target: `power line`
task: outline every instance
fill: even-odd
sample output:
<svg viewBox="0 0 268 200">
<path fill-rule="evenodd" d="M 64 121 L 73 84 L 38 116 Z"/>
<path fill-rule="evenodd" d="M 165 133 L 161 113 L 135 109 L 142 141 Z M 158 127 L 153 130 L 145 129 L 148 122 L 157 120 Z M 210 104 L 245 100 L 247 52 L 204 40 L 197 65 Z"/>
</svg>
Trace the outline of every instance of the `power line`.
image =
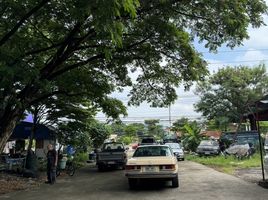
<svg viewBox="0 0 268 200">
<path fill-rule="evenodd" d="M 257 51 L 268 51 L 268 49 L 249 49 L 247 50 L 228 50 L 218 51 L 214 53 L 215 52 L 205 51 L 202 52 L 202 51 L 199 53 L 205 53 L 203 54 L 208 53 L 214 54 L 223 53 L 231 53 L 238 52 L 236 53 L 243 52 L 254 51 L 252 52 Z"/>
<path fill-rule="evenodd" d="M 261 62 L 268 61 L 268 60 L 264 59 L 266 60 L 242 60 L 238 61 L 240 60 L 236 61 L 231 61 L 217 62 L 208 62 L 208 64 L 221 64 L 236 63 L 242 63 L 257 62 Z"/>
</svg>

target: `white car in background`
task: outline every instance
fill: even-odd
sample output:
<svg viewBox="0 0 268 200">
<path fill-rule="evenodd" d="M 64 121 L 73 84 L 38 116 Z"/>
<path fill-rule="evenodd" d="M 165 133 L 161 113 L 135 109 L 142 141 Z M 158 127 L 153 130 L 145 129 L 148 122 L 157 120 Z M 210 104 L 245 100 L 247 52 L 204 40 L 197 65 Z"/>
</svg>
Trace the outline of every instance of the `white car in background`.
<svg viewBox="0 0 268 200">
<path fill-rule="evenodd" d="M 184 154 L 183 147 L 178 143 L 165 143 L 165 145 L 168 145 L 170 147 L 174 154 L 177 158 L 177 160 L 180 160 L 184 161 Z"/>
<path fill-rule="evenodd" d="M 128 179 L 130 189 L 134 188 L 138 182 L 139 179 L 157 179 L 172 180 L 172 187 L 179 187 L 178 172 L 178 168 L 177 159 L 172 152 L 169 146 L 165 145 L 146 145 L 144 146 L 139 146 L 136 150 L 132 158 L 127 161 L 125 174 Z"/>
</svg>

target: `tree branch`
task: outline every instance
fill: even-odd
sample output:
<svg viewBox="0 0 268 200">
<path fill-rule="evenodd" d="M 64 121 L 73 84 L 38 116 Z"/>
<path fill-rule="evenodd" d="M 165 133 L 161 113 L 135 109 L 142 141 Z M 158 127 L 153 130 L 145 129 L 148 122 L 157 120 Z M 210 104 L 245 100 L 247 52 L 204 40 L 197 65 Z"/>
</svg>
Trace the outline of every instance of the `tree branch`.
<svg viewBox="0 0 268 200">
<path fill-rule="evenodd" d="M 68 65 L 60 69 L 49 76 L 46 78 L 49 80 L 51 80 L 64 73 L 71 70 L 76 68 L 87 64 L 91 62 L 100 58 L 104 58 L 105 55 L 102 52 L 101 54 L 93 56 L 90 58 L 84 61 L 79 62 L 71 65 Z"/>
<path fill-rule="evenodd" d="M 67 52 L 68 48 L 73 41 L 72 41 L 75 34 L 80 30 L 81 24 L 79 23 L 78 22 L 67 36 L 60 47 L 57 51 L 53 58 L 44 68 L 40 70 L 40 79 L 44 79 L 48 77 L 50 73 L 52 73 L 55 68 L 65 61 L 66 57 L 70 52 L 68 50 Z"/>
<path fill-rule="evenodd" d="M 58 91 L 54 91 L 45 95 L 39 97 L 29 102 L 31 103 L 28 104 L 32 105 L 42 102 L 44 100 L 48 99 L 48 98 L 53 96 L 56 95 L 64 95 L 69 97 L 73 97 L 81 95 L 84 95 L 88 93 L 83 92 L 85 93 L 79 92 L 81 93 L 69 93 L 66 91 L 59 90 L 61 91 L 56 90 Z"/>
<path fill-rule="evenodd" d="M 24 22 L 40 9 L 47 3 L 51 0 L 42 0 L 42 1 L 28 12 L 25 16 L 21 18 L 17 24 L 5 35 L 4 35 L 0 41 L 0 46 L 1 46 L 6 42 L 10 39 L 9 38 L 13 36 L 16 32 L 23 24 Z"/>
</svg>

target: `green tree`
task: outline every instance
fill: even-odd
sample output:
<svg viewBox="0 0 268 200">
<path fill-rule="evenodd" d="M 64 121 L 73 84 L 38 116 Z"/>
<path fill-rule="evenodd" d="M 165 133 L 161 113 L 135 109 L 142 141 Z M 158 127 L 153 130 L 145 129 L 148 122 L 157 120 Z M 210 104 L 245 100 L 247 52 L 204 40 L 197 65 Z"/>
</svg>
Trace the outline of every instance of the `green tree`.
<svg viewBox="0 0 268 200">
<path fill-rule="evenodd" d="M 1 1 L 0 14 L 0 150 L 1 152 L 16 124 L 22 117 L 25 111 L 32 105 L 56 94 L 61 94 L 67 96 L 86 95 L 94 106 L 101 109 L 109 115 L 109 111 L 117 111 L 118 107 L 111 107 L 116 100 L 109 98 L 109 94 L 126 86 L 132 86 L 130 104 L 138 105 L 144 100 L 155 106 L 161 106 L 168 105 L 176 99 L 175 87 L 183 83 L 186 89 L 195 81 L 203 78 L 206 73 L 206 64 L 199 53 L 194 48 L 192 44 L 194 36 L 205 43 L 207 48 L 213 51 L 223 44 L 232 48 L 242 44 L 243 39 L 248 38 L 247 26 L 260 27 L 263 23 L 262 14 L 266 12 L 267 8 L 263 0 L 226 1 L 190 1 L 159 0 L 153 1 L 131 0 L 75 0 L 71 1 L 41 0 L 37 1 L 29 0 L 11 0 Z M 136 71 L 141 72 L 133 83 L 128 74 Z"/>
<path fill-rule="evenodd" d="M 70 121 L 66 122 L 63 122 L 59 123 L 57 128 L 54 130 L 57 132 L 57 136 L 58 140 L 61 145 L 71 145 L 78 149 L 85 149 L 85 147 L 88 147 L 91 143 L 89 132 L 88 132 L 85 124 L 82 124 L 76 121 Z"/>
<path fill-rule="evenodd" d="M 79 96 L 67 97 L 60 95 L 54 96 L 49 98 L 42 101 L 42 103 L 32 105 L 28 111 L 33 117 L 33 122 L 32 131 L 28 148 L 29 151 L 31 149 L 33 140 L 36 130 L 38 124 L 42 124 L 47 125 L 53 127 L 57 130 L 58 135 L 57 135 L 60 140 L 61 144 L 71 144 L 77 146 L 77 145 L 82 146 L 77 142 L 80 137 L 83 141 L 85 126 L 90 121 L 94 121 L 93 117 L 97 111 L 83 96 Z M 86 139 L 83 143 L 87 144 Z M 64 134 L 68 134 L 65 137 Z M 71 137 L 69 136 L 74 135 Z"/>
<path fill-rule="evenodd" d="M 196 111 L 200 112 L 208 119 L 214 119 L 218 120 L 220 119 L 224 119 L 224 124 L 230 122 L 234 122 L 239 123 L 245 113 L 250 112 L 249 105 L 253 104 L 255 101 L 260 99 L 267 93 L 268 83 L 268 75 L 267 77 L 265 66 L 261 65 L 254 68 L 243 66 L 233 68 L 231 67 L 224 68 L 218 71 L 216 74 L 212 75 L 198 85 L 197 92 L 201 98 L 199 102 L 195 105 Z"/>
<path fill-rule="evenodd" d="M 188 131 L 185 129 L 185 125 L 189 123 L 189 119 L 188 118 L 184 118 L 184 117 L 182 118 L 177 120 L 172 124 L 171 131 L 185 133 Z"/>
<path fill-rule="evenodd" d="M 140 123 L 134 123 L 130 124 L 124 126 L 124 131 L 119 140 L 120 141 L 127 145 L 135 141 L 139 141 L 138 140 L 139 133 L 140 134 L 145 132 L 145 128 L 144 124 Z"/>
<path fill-rule="evenodd" d="M 182 141 L 183 145 L 185 148 L 185 149 L 190 151 L 195 152 L 202 138 L 201 134 L 200 133 L 201 129 L 200 124 L 199 124 L 195 121 L 191 122 L 188 122 L 188 123 L 184 125 L 184 127 L 187 132 L 184 135 L 183 133 Z"/>
<path fill-rule="evenodd" d="M 228 118 L 224 116 L 219 116 L 221 117 L 216 117 L 213 119 L 206 121 L 207 130 L 218 130 L 227 131 L 228 129 L 229 124 L 229 120 Z"/>
<path fill-rule="evenodd" d="M 151 119 L 149 120 L 145 120 L 144 122 L 147 127 L 147 134 L 155 137 L 159 139 L 163 138 L 164 137 L 164 133 L 163 126 L 161 125 L 159 125 L 159 120 L 157 119 Z"/>
<path fill-rule="evenodd" d="M 111 134 L 110 130 L 107 125 L 97 122 L 93 123 L 90 123 L 88 128 L 87 131 L 89 133 L 89 137 L 91 141 L 93 147 L 95 148 L 99 148 L 109 136 Z"/>
<path fill-rule="evenodd" d="M 115 122 L 110 125 L 110 126 L 112 133 L 116 134 L 120 136 L 124 134 L 125 127 L 126 125 L 124 123 L 120 122 Z"/>
</svg>

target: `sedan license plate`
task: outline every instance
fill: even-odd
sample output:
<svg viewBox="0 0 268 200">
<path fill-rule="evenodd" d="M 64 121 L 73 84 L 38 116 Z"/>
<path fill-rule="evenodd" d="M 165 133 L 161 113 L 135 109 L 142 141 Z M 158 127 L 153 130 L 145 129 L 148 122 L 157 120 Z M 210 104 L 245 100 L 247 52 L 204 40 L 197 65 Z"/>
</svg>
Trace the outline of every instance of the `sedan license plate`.
<svg viewBox="0 0 268 200">
<path fill-rule="evenodd" d="M 115 161 L 109 161 L 108 164 L 115 164 Z"/>
<path fill-rule="evenodd" d="M 205 152 L 205 155 L 210 155 L 210 152 Z"/>
<path fill-rule="evenodd" d="M 156 171 L 156 167 L 154 166 L 146 166 L 145 168 L 145 172 L 155 172 Z"/>
</svg>

